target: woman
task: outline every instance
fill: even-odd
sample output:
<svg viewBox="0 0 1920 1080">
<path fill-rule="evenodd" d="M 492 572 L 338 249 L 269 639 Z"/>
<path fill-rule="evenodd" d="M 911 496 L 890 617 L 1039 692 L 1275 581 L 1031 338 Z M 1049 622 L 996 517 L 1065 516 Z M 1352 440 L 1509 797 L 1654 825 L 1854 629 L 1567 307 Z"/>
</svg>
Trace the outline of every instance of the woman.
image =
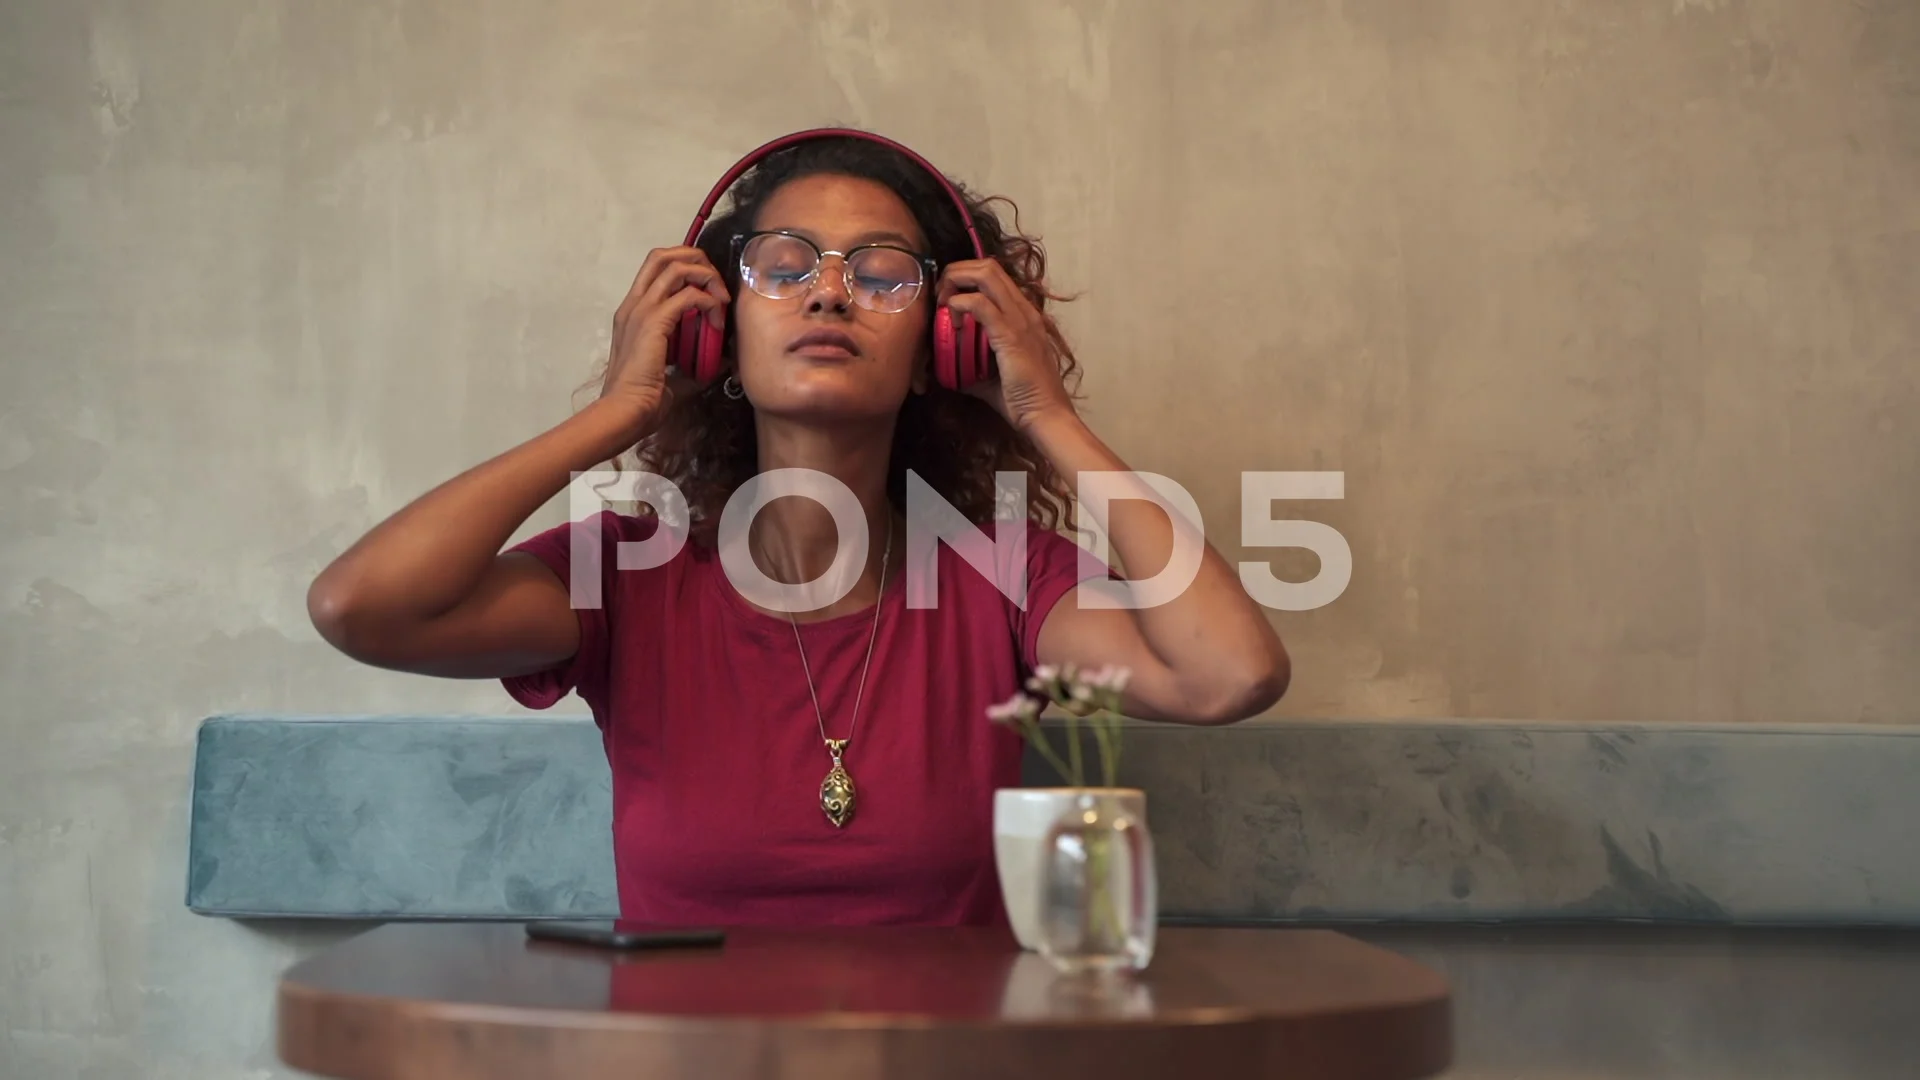
<svg viewBox="0 0 1920 1080">
<path fill-rule="evenodd" d="M 1137 611 L 1079 604 L 1081 549 L 1056 533 L 1079 473 L 1128 469 L 1079 418 L 1066 384 L 1074 358 L 1045 308 L 1044 255 L 1034 239 L 1006 232 L 986 202 L 943 184 L 896 148 L 859 137 L 823 137 L 778 150 L 744 175 L 697 245 L 652 251 L 617 311 L 598 399 L 552 429 L 438 486 L 371 530 L 314 580 L 308 602 L 317 629 L 340 650 L 371 665 L 446 677 L 499 678 L 518 702 L 541 709 L 577 692 L 600 726 L 613 777 L 615 862 L 623 916 L 656 924 L 982 924 L 1002 919 L 991 841 L 992 791 L 1019 783 L 1020 737 L 985 718 L 1039 664 L 1127 667 L 1126 712 L 1140 718 L 1201 724 L 1233 722 L 1269 707 L 1283 693 L 1290 667 L 1277 634 L 1210 546 L 1191 585 L 1167 603 Z M 719 551 L 726 502 L 747 482 L 774 469 L 814 469 L 847 486 L 865 519 L 867 558 L 842 596 L 813 611 L 775 610 L 743 592 Z M 501 550 L 513 533 L 573 477 L 636 448 L 645 468 L 676 482 L 690 512 L 685 546 L 661 566 L 619 570 L 613 544 L 654 536 L 657 517 L 604 510 L 581 525 L 600 546 L 598 606 L 570 603 L 570 525 Z M 929 552 L 939 587 L 932 606 L 905 598 L 909 470 L 984 532 L 994 529 L 996 470 L 1027 475 L 1025 605 L 943 544 Z M 825 578 L 840 539 L 828 509 L 804 498 L 775 498 L 756 516 L 736 549 L 769 581 L 791 585 Z M 932 314 L 943 304 L 982 325 L 997 359 L 997 378 L 956 393 L 929 373 Z M 1167 515 L 1141 502 L 1115 502 L 1103 526 L 1122 565 L 1152 570 L 1168 563 L 1175 538 Z M 724 329 L 725 380 L 696 386 L 669 376 L 668 339 L 688 311 Z M 965 198 L 987 258 L 976 258 L 953 198 Z"/>
</svg>

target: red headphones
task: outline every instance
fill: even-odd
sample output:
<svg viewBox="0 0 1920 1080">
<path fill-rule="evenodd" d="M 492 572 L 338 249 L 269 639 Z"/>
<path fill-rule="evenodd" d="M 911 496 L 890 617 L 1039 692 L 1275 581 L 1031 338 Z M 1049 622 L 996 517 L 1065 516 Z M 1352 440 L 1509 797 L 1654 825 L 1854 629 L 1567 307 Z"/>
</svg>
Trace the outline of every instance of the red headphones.
<svg viewBox="0 0 1920 1080">
<path fill-rule="evenodd" d="M 912 150 L 882 136 L 853 129 L 823 128 L 797 132 L 766 143 L 736 163 L 711 190 L 688 232 L 685 246 L 695 246 L 708 218 L 723 194 L 743 173 L 774 152 L 804 141 L 830 137 L 860 138 L 895 150 L 921 166 L 948 194 L 961 218 L 977 259 L 987 257 L 964 199 L 942 173 Z M 992 377 L 995 370 L 992 352 L 984 333 L 971 314 L 963 315 L 957 324 L 951 311 L 943 306 L 936 310 L 933 321 L 933 363 L 935 379 L 945 388 L 961 390 Z M 722 375 L 724 327 L 715 327 L 699 309 L 686 312 L 668 344 L 668 360 L 684 374 L 708 384 Z"/>
</svg>

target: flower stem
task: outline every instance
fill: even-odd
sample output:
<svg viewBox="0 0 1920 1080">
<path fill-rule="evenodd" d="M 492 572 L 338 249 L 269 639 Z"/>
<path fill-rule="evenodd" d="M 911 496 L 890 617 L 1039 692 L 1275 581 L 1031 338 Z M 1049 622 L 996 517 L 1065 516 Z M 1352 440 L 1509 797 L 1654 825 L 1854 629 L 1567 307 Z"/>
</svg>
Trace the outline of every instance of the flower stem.
<svg viewBox="0 0 1920 1080">
<path fill-rule="evenodd" d="M 1073 772 L 1072 785 L 1077 786 L 1085 786 L 1083 766 L 1083 755 L 1079 731 L 1079 718 L 1070 710 L 1067 714 L 1067 730 L 1069 742 L 1068 750 Z"/>
<path fill-rule="evenodd" d="M 1100 754 L 1105 785 L 1110 788 L 1115 786 L 1116 778 L 1116 758 L 1113 733 L 1109 728 L 1109 722 L 1104 715 L 1094 719 L 1092 723 Z"/>
<path fill-rule="evenodd" d="M 1074 786 L 1080 786 L 1077 777 L 1077 773 L 1073 773 L 1052 748 L 1045 735 L 1044 730 L 1037 720 L 1023 720 L 1018 721 L 1023 734 L 1029 742 L 1061 776 L 1064 782 Z"/>
<path fill-rule="evenodd" d="M 1091 951 L 1098 953 L 1118 952 L 1124 950 L 1124 931 L 1113 890 L 1113 864 L 1118 835 L 1113 829 L 1109 811 L 1100 814 L 1100 827 L 1082 837 L 1087 853 L 1087 920 Z"/>
</svg>

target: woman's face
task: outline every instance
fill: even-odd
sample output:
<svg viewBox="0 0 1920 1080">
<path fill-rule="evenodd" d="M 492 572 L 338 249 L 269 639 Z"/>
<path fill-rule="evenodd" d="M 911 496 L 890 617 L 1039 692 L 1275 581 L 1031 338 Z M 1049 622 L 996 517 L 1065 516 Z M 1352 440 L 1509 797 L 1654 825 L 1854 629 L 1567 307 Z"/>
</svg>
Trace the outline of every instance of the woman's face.
<svg viewBox="0 0 1920 1080">
<path fill-rule="evenodd" d="M 735 290 L 735 343 L 740 383 L 757 411 L 768 415 L 815 419 L 858 419 L 894 416 L 910 389 L 924 387 L 929 315 L 935 283 L 928 278 L 913 301 L 897 312 L 874 311 L 860 305 L 849 291 L 842 257 L 826 255 L 810 285 L 797 297 L 773 300 L 756 292 L 743 280 Z M 845 252 L 863 244 L 891 244 L 925 255 L 927 241 L 905 203 L 887 186 L 867 179 L 823 174 L 800 178 L 784 184 L 764 203 L 752 229 L 783 231 L 807 238 L 822 252 Z"/>
</svg>

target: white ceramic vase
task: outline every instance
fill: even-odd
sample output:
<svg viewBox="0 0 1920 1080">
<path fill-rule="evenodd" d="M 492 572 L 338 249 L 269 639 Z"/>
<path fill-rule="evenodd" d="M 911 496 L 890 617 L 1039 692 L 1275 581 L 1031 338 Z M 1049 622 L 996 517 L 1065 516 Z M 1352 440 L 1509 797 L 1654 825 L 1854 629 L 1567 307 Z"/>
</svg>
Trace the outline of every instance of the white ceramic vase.
<svg viewBox="0 0 1920 1080">
<path fill-rule="evenodd" d="M 1136 823 L 1144 834 L 1147 820 L 1145 792 L 1133 788 L 1059 787 L 1055 788 L 1012 788 L 995 791 L 994 834 L 996 861 L 1004 903 L 1013 932 L 1023 949 L 1043 953 L 1043 920 L 1047 903 L 1044 884 L 1048 854 L 1048 837 L 1067 816 L 1093 810 L 1108 818 L 1123 815 Z M 1156 903 L 1157 886 L 1149 841 L 1144 865 L 1139 872 L 1146 874 L 1145 893 L 1149 909 Z M 1158 912 L 1147 910 L 1145 949 L 1151 953 L 1151 925 Z"/>
</svg>

